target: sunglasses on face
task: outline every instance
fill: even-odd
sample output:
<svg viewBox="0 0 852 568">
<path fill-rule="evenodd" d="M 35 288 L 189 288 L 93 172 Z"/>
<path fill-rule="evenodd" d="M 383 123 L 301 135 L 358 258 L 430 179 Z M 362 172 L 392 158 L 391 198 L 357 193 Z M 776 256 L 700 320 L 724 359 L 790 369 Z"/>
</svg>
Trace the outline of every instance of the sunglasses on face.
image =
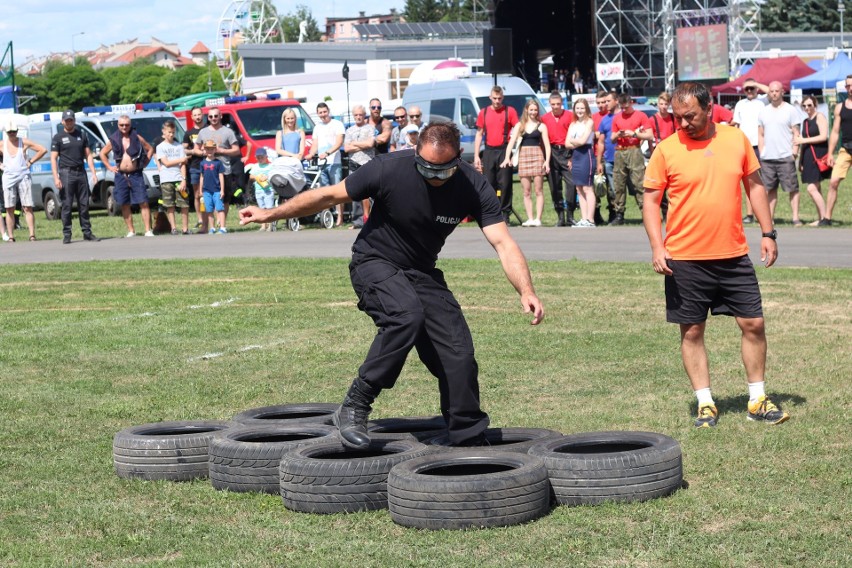
<svg viewBox="0 0 852 568">
<path fill-rule="evenodd" d="M 372 105 L 370 106 L 371 110 L 381 110 L 382 108 L 382 106 L 372 106 Z"/>
<path fill-rule="evenodd" d="M 419 118 L 423 115 L 420 114 L 410 114 L 409 117 L 410 118 L 414 119 Z"/>
<path fill-rule="evenodd" d="M 404 120 L 406 117 L 406 115 L 401 115 L 399 116 L 394 116 L 394 119 L 397 120 Z"/>
<path fill-rule="evenodd" d="M 216 118 L 216 119 L 220 118 L 220 115 L 208 115 L 209 120 L 210 119 L 212 119 Z"/>
<path fill-rule="evenodd" d="M 436 164 L 429 162 L 422 158 L 419 154 L 415 154 L 415 163 L 419 174 L 426 179 L 433 179 L 446 180 L 453 176 L 458 169 L 458 156 L 450 161 L 443 164 Z"/>
</svg>

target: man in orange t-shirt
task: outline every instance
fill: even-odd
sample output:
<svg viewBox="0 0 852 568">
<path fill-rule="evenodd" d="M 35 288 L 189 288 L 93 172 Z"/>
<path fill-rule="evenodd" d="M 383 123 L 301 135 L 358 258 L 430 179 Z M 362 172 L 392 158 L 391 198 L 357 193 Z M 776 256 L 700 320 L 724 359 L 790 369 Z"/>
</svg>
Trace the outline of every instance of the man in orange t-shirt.
<svg viewBox="0 0 852 568">
<path fill-rule="evenodd" d="M 777 258 L 776 233 L 773 229 L 767 196 L 759 174 L 760 166 L 748 140 L 739 129 L 712 122 L 712 100 L 706 86 L 688 81 L 675 88 L 672 104 L 675 120 L 680 130 L 660 143 L 651 157 L 644 178 L 645 196 L 643 219 L 652 250 L 652 262 L 655 272 L 665 275 L 666 313 L 668 322 L 680 324 L 682 360 L 699 403 L 695 427 L 716 426 L 718 413 L 710 391 L 709 365 L 704 340 L 707 313 L 734 316 L 742 332 L 742 356 L 749 386 L 748 418 L 774 424 L 782 423 L 790 417 L 765 395 L 764 376 L 766 357 L 766 340 L 761 297 L 754 268 L 750 260 L 741 217 L 741 182 L 749 196 L 762 231 L 761 258 L 769 268 Z M 664 191 L 668 192 L 669 208 L 665 242 L 662 237 L 660 203 Z"/>
</svg>

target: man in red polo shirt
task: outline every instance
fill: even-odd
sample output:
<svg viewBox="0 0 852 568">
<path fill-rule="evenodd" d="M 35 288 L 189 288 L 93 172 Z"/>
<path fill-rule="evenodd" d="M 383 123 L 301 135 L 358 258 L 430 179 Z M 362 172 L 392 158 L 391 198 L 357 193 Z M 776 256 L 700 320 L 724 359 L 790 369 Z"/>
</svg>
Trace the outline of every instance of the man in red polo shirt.
<svg viewBox="0 0 852 568">
<path fill-rule="evenodd" d="M 546 126 L 551 146 L 550 170 L 548 176 L 554 208 L 558 215 L 557 227 L 574 225 L 573 215 L 576 205 L 576 189 L 573 183 L 569 165 L 571 152 L 564 144 L 569 126 L 573 120 L 573 112 L 564 110 L 562 96 L 558 91 L 554 91 L 550 94 L 549 101 L 552 110 L 545 114 L 541 120 Z M 563 199 L 563 179 L 565 183 L 565 193 Z"/>
<path fill-rule="evenodd" d="M 632 96 L 623 92 L 618 98 L 619 105 L 621 112 L 613 117 L 612 124 L 611 140 L 616 143 L 616 148 L 613 172 L 613 182 L 615 193 L 615 217 L 610 225 L 623 225 L 626 200 L 628 178 L 635 189 L 635 198 L 641 213 L 643 206 L 643 184 L 645 173 L 645 166 L 644 157 L 640 148 L 641 140 L 653 140 L 652 126 L 646 114 L 634 110 Z"/>
<path fill-rule="evenodd" d="M 499 197 L 505 222 L 509 225 L 509 217 L 512 210 L 512 192 L 513 170 L 509 168 L 500 168 L 505 157 L 508 142 L 513 127 L 518 121 L 517 113 L 514 108 L 503 106 L 504 95 L 502 87 L 495 85 L 492 89 L 490 95 L 491 105 L 481 110 L 478 116 L 476 125 L 478 130 L 474 142 L 474 166 L 479 172 L 484 174 L 487 180 Z M 485 146 L 480 159 L 480 149 L 484 139 Z"/>
</svg>

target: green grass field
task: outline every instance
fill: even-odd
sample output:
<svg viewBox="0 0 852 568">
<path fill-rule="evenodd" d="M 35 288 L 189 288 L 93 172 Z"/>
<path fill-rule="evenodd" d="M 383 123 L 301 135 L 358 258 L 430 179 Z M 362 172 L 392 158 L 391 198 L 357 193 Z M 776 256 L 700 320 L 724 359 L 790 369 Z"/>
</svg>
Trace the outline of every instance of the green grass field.
<svg viewBox="0 0 852 568">
<path fill-rule="evenodd" d="M 531 328 L 497 261 L 449 261 L 440 263 L 467 314 L 477 348 L 483 404 L 495 426 L 552 428 L 567 433 L 602 430 L 647 430 L 671 435 L 683 444 L 685 489 L 653 502 L 554 509 L 550 515 L 526 525 L 487 530 L 425 532 L 396 526 L 386 511 L 325 516 L 289 512 L 277 496 L 218 492 L 206 482 L 178 483 L 119 480 L 110 459 L 113 434 L 128 426 L 161 420 L 226 419 L 247 408 L 294 402 L 339 402 L 375 333 L 369 318 L 357 311 L 344 260 L 230 260 L 106 262 L 6 267 L 0 278 L 5 297 L 0 364 L 0 566 L 439 566 L 443 567 L 500 566 L 678 567 L 683 566 L 850 566 L 852 502 L 849 421 L 852 315 L 852 270 L 759 268 L 769 335 L 768 389 L 793 417 L 775 428 L 746 421 L 747 390 L 739 355 L 739 335 L 732 319 L 713 318 L 707 330 L 715 397 L 722 413 L 716 430 L 692 428 L 694 400 L 680 362 L 677 327 L 664 323 L 662 281 L 647 265 L 568 262 L 533 263 L 534 279 L 548 314 L 544 324 Z M 378 398 L 374 418 L 437 413 L 437 385 L 414 356 L 395 387 Z"/>
</svg>

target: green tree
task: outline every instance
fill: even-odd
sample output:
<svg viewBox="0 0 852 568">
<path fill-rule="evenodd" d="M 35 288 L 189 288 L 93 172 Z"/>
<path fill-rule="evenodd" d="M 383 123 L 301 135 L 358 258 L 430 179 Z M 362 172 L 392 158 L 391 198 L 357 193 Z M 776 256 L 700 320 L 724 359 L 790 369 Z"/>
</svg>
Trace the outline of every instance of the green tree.
<svg viewBox="0 0 852 568">
<path fill-rule="evenodd" d="M 294 43 L 298 42 L 300 31 L 300 24 L 303 20 L 307 22 L 306 35 L 306 42 L 317 42 L 321 40 L 321 32 L 317 22 L 308 6 L 304 5 L 297 5 L 296 10 L 281 17 L 281 24 L 284 34 L 284 41 L 288 43 Z"/>
<path fill-rule="evenodd" d="M 105 104 L 106 84 L 101 76 L 92 69 L 91 65 L 86 62 L 74 66 L 66 64 L 51 66 L 45 76 L 46 87 L 50 110 L 59 111 L 68 108 L 78 110 L 84 106 Z"/>
<path fill-rule="evenodd" d="M 210 62 L 206 67 L 202 67 L 202 74 L 195 80 L 190 89 L 189 93 L 200 93 L 214 91 L 227 90 L 219 70 L 215 62 Z M 210 88 L 208 88 L 208 81 L 211 81 Z"/>
<path fill-rule="evenodd" d="M 121 90 L 127 83 L 132 73 L 138 68 L 153 64 L 151 60 L 146 58 L 141 58 L 135 60 L 129 64 L 116 67 L 104 68 L 100 73 L 107 85 L 106 99 L 108 104 L 114 105 L 122 103 Z"/>
<path fill-rule="evenodd" d="M 838 0 L 830 0 L 826 2 L 818 0 L 800 0 L 796 3 L 791 4 L 785 0 L 765 0 L 760 9 L 759 26 L 760 31 L 767 32 L 839 32 L 839 14 L 837 10 Z M 847 25 L 851 22 L 848 14 L 852 9 L 852 4 L 849 11 L 844 12 L 844 29 L 848 29 Z"/>
<path fill-rule="evenodd" d="M 449 1 L 445 0 L 406 0 L 403 12 L 407 22 L 437 22 L 442 20 L 449 11 L 449 5 L 452 4 L 452 0 Z"/>
<path fill-rule="evenodd" d="M 450 22 L 475 21 L 487 21 L 487 16 L 484 9 L 480 8 L 476 14 L 474 10 L 475 4 L 475 0 L 449 0 L 447 3 L 447 10 L 441 21 Z"/>
<path fill-rule="evenodd" d="M 180 68 L 173 73 L 166 74 L 160 80 L 159 88 L 160 98 L 164 101 L 169 101 L 193 93 L 192 87 L 196 80 L 202 75 L 206 78 L 207 73 L 206 68 L 198 65 L 190 64 Z"/>
<path fill-rule="evenodd" d="M 40 76 L 33 76 L 21 75 L 16 73 L 15 82 L 19 89 L 18 97 L 21 102 L 19 106 L 19 112 L 26 114 L 45 112 L 50 110 L 51 102 L 48 85 L 44 77 Z"/>
<path fill-rule="evenodd" d="M 140 102 L 151 102 L 160 100 L 160 94 L 159 85 L 162 78 L 166 75 L 174 72 L 162 67 L 151 64 L 135 67 L 131 72 L 125 84 L 121 87 L 120 96 L 120 104 L 126 104 Z"/>
</svg>

